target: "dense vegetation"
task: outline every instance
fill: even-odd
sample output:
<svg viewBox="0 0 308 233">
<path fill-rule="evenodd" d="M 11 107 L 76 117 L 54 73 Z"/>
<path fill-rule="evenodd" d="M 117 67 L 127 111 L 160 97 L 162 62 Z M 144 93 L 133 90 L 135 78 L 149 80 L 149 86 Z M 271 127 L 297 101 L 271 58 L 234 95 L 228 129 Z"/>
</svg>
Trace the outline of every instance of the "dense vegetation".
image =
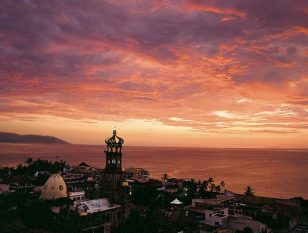
<svg viewBox="0 0 308 233">
<path fill-rule="evenodd" d="M 66 162 L 62 160 L 60 161 L 50 162 L 52 161 L 38 159 L 34 160 L 32 158 L 28 158 L 24 164 L 20 164 L 15 168 L 9 168 L 7 167 L 0 169 L 0 182 L 3 183 L 20 186 L 32 184 L 35 185 L 43 185 L 50 175 L 53 173 L 62 171 L 65 166 L 67 166 Z"/>
</svg>

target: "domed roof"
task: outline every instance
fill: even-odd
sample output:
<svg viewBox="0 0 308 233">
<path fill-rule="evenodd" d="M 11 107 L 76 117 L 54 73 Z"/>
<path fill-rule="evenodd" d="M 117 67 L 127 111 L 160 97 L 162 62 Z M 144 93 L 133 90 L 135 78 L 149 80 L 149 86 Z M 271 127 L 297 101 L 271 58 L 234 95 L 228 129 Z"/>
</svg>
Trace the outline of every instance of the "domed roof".
<svg viewBox="0 0 308 233">
<path fill-rule="evenodd" d="M 66 198 L 67 196 L 67 190 L 66 185 L 61 175 L 59 174 L 52 174 L 46 182 L 42 190 L 41 197 L 39 198 L 46 200 L 52 200 L 62 198 Z"/>
<path fill-rule="evenodd" d="M 117 147 L 122 147 L 123 142 L 124 144 L 124 139 L 117 136 L 116 134 L 116 130 L 113 130 L 113 135 L 109 138 L 105 139 L 105 144 L 106 142 L 107 146 L 111 148 L 114 147 L 119 148 Z"/>
</svg>

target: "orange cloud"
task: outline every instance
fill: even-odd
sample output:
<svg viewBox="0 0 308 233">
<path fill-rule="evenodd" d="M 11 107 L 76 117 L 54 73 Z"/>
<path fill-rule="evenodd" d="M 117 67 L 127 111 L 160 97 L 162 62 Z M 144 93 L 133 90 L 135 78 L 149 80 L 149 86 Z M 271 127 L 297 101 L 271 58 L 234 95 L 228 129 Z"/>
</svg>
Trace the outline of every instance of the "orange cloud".
<svg viewBox="0 0 308 233">
<path fill-rule="evenodd" d="M 1 130 L 13 131 L 22 133 L 33 129 L 34 133 L 50 133 L 78 143 L 99 143 L 98 139 L 85 137 L 93 132 L 95 136 L 101 135 L 100 131 L 118 124 L 129 132 L 128 139 L 134 142 L 134 130 L 143 138 L 153 137 L 154 144 L 144 138 L 143 143 L 150 145 L 173 143 L 171 138 L 176 137 L 180 145 L 184 145 L 188 136 L 199 146 L 241 146 L 244 139 L 249 145 L 274 146 L 286 143 L 294 147 L 305 146 L 303 138 L 307 139 L 308 112 L 306 55 L 307 45 L 305 38 L 307 31 L 300 8 L 292 5 L 284 6 L 274 4 L 274 15 L 255 2 L 238 5 L 233 2 L 212 2 L 210 6 L 187 2 L 179 5 L 170 2 L 140 3 L 136 1 L 121 4 L 109 0 L 87 4 L 83 3 L 72 5 L 56 4 L 51 8 L 39 4 L 35 7 L 24 1 L 20 6 L 24 11 L 20 12 L 13 3 L 8 5 L 8 12 L 3 19 L 6 26 L 2 28 L 0 63 L 0 96 Z M 34 15 L 44 14 L 46 20 L 40 21 Z M 70 127 L 74 128 L 74 136 L 66 132 Z M 26 24 L 28 30 L 21 30 Z"/>
<path fill-rule="evenodd" d="M 223 17 L 222 21 L 230 20 L 231 19 L 230 17 L 232 16 L 236 16 L 242 18 L 240 19 L 245 19 L 246 17 L 246 13 L 242 11 L 230 8 L 223 8 L 215 6 L 208 5 L 190 4 L 185 4 L 184 10 L 195 10 L 207 12 L 216 14 L 221 15 L 225 15 L 230 16 L 227 18 L 226 16 Z"/>
</svg>

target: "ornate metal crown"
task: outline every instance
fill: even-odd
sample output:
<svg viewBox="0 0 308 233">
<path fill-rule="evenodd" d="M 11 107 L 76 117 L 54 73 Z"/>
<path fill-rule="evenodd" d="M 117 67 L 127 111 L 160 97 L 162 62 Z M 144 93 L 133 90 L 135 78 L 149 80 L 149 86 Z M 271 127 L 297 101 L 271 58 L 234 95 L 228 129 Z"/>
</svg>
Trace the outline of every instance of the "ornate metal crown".
<svg viewBox="0 0 308 233">
<path fill-rule="evenodd" d="M 107 143 L 107 147 L 112 148 L 121 148 L 123 143 L 124 143 L 124 139 L 117 136 L 116 134 L 116 130 L 113 130 L 113 135 L 110 137 L 106 139 L 105 140 L 106 145 Z"/>
</svg>

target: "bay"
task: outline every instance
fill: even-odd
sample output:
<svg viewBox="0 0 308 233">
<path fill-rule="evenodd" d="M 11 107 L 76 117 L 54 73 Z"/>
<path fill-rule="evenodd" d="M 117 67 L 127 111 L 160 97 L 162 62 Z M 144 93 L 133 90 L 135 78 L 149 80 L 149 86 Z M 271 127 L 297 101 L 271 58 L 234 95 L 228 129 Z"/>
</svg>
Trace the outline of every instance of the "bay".
<svg viewBox="0 0 308 233">
<path fill-rule="evenodd" d="M 238 193 L 243 193 L 248 184 L 254 188 L 256 195 L 280 198 L 287 198 L 301 196 L 308 199 L 308 149 L 231 149 L 201 148 L 137 147 L 123 146 L 123 168 L 132 167 L 141 167 L 146 169 L 151 173 L 151 177 L 159 179 L 166 173 L 171 177 L 184 178 L 192 178 L 198 180 L 204 180 L 212 176 L 216 182 L 225 181 L 227 188 Z M 15 166 L 24 162 L 28 157 L 45 159 L 54 161 L 59 160 L 65 160 L 71 165 L 77 165 L 83 161 L 95 167 L 104 168 L 105 160 L 104 145 L 43 144 L 24 144 L 2 143 L 0 146 L 0 162 L 1 166 Z"/>
</svg>

